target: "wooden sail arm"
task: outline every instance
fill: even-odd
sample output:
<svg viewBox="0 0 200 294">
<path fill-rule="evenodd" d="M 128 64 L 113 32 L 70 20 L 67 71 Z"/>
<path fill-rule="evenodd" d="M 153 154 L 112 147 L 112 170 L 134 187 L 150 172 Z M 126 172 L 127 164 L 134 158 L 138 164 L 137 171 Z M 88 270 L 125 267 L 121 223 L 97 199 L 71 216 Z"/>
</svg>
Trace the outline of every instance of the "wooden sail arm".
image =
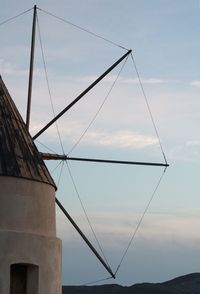
<svg viewBox="0 0 200 294">
<path fill-rule="evenodd" d="M 84 158 L 74 157 L 70 157 L 66 155 L 62 155 L 46 153 L 40 153 L 42 157 L 43 160 L 62 160 L 81 161 L 89 162 L 104 163 L 119 164 L 134 165 L 153 166 L 159 166 L 168 167 L 169 165 L 168 163 L 164 163 L 146 162 L 129 161 L 115 160 L 108 160 L 92 158 Z"/>
<path fill-rule="evenodd" d="M 56 154 L 46 153 L 40 152 L 40 154 L 43 160 L 66 160 L 68 159 L 67 155 L 62 155 Z"/>
<path fill-rule="evenodd" d="M 99 77 L 88 87 L 80 94 L 66 107 L 57 115 L 45 126 L 35 135 L 33 136 L 33 140 L 35 140 L 37 138 L 53 124 L 64 114 L 75 104 L 83 97 L 94 87 L 106 76 L 119 64 L 133 51 L 131 50 L 129 50 L 111 66 Z"/>
<path fill-rule="evenodd" d="M 112 271 L 111 269 L 102 258 L 88 239 L 75 222 L 63 206 L 57 198 L 55 198 L 56 203 L 59 207 L 70 222 L 83 239 L 95 255 L 101 263 L 114 279 L 115 279 L 115 275 Z"/>
<path fill-rule="evenodd" d="M 33 19 L 32 30 L 32 34 L 31 45 L 30 62 L 29 75 L 28 92 L 27 108 L 26 119 L 26 126 L 29 131 L 30 119 L 31 103 L 32 91 L 33 75 L 34 59 L 35 43 L 36 27 L 37 11 L 37 7 L 35 4 L 34 7 Z"/>
</svg>

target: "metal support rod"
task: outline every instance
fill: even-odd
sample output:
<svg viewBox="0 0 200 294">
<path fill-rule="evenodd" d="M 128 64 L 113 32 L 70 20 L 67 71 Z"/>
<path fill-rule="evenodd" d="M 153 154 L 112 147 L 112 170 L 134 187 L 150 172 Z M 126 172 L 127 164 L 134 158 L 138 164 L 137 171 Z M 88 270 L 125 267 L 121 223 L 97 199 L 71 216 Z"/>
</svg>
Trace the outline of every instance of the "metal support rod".
<svg viewBox="0 0 200 294">
<path fill-rule="evenodd" d="M 129 161 L 115 160 L 111 160 L 97 159 L 83 158 L 71 157 L 67 157 L 67 160 L 78 161 L 92 162 L 103 163 L 119 164 L 134 165 L 152 166 L 161 166 L 168 167 L 169 165 L 170 164 L 160 163 L 144 162 Z"/>
<path fill-rule="evenodd" d="M 29 131 L 30 119 L 31 103 L 32 89 L 33 75 L 34 59 L 35 43 L 36 25 L 37 10 L 37 6 L 35 4 L 34 7 L 33 19 L 32 30 L 32 35 L 31 46 L 30 61 L 29 76 L 28 93 L 27 107 L 26 122 L 26 126 Z"/>
<path fill-rule="evenodd" d="M 68 219 L 73 226 L 77 231 L 86 243 L 95 255 L 106 269 L 111 275 L 115 280 L 115 276 L 111 269 L 105 262 L 93 246 L 81 230 L 63 206 L 57 198 L 55 198 L 55 201 L 56 203 Z"/>
<path fill-rule="evenodd" d="M 84 96 L 95 86 L 109 73 L 121 62 L 133 51 L 131 50 L 128 51 L 110 67 L 99 77 L 88 87 L 80 94 L 79 94 L 77 98 L 75 99 L 54 118 L 44 127 L 34 136 L 33 135 L 33 140 L 35 140 L 37 138 L 45 131 L 54 123 L 64 114 L 75 104 Z"/>
<path fill-rule="evenodd" d="M 158 166 L 168 167 L 170 165 L 166 163 L 142 162 L 133 161 L 111 160 L 107 160 L 101 159 L 87 158 L 69 157 L 66 155 L 62 155 L 46 153 L 40 153 L 41 156 L 43 160 L 62 160 L 81 161 L 90 162 L 103 163 L 120 164 L 133 165 Z"/>
</svg>

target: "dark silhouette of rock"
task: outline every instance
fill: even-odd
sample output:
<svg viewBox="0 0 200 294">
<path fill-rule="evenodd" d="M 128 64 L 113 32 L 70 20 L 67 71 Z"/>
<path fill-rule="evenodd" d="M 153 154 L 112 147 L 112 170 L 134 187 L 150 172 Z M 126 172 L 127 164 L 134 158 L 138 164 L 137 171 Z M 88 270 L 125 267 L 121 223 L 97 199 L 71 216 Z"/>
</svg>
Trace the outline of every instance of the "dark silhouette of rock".
<svg viewBox="0 0 200 294">
<path fill-rule="evenodd" d="M 63 286 L 63 294 L 200 294 L 200 273 L 193 273 L 173 279 L 169 281 L 161 283 L 146 283 L 136 284 L 132 286 L 128 287 L 124 287 L 119 285 L 113 284 L 109 285 L 91 286 Z"/>
</svg>

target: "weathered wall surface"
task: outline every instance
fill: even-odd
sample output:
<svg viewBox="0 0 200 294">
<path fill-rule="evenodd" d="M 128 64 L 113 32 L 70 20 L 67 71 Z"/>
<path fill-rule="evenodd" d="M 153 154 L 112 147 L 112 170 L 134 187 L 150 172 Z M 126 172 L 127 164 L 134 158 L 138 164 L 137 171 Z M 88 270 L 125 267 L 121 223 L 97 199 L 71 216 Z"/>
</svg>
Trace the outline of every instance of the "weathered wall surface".
<svg viewBox="0 0 200 294">
<path fill-rule="evenodd" d="M 20 178 L 0 176 L 0 265 L 0 294 L 10 294 L 10 269 L 12 264 L 21 264 L 38 266 L 39 278 L 38 286 L 39 292 L 32 289 L 35 281 L 30 282 L 31 277 L 28 277 L 30 291 L 26 294 L 61 294 L 61 241 L 56 238 L 55 205 L 55 190 L 53 186 L 45 183 Z"/>
<path fill-rule="evenodd" d="M 30 264 L 39 266 L 39 294 L 61 294 L 61 241 L 55 238 L 39 236 L 28 234 L 16 232 L 5 232 L 1 231 L 0 234 L 0 291 L 1 294 L 6 294 L 10 293 L 10 265 L 12 264 L 19 263 Z"/>
<path fill-rule="evenodd" d="M 24 232 L 37 234 L 45 236 L 56 236 L 55 217 L 55 190 L 53 186 L 45 184 L 40 182 L 27 180 L 22 178 L 8 177 L 2 177 L 1 175 L 0 180 L 0 230 L 20 231 Z"/>
</svg>

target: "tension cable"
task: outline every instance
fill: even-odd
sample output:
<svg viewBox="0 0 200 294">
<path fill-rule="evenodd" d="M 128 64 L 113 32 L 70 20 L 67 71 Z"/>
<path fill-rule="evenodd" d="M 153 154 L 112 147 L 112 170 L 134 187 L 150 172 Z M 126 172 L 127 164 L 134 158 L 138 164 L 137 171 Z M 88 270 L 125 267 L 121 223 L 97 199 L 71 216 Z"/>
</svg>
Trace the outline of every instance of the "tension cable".
<svg viewBox="0 0 200 294">
<path fill-rule="evenodd" d="M 69 168 L 68 164 L 66 162 L 69 173 L 71 179 L 77 195 L 80 202 L 86 218 L 90 228 L 99 247 L 108 266 L 108 262 L 103 251 L 99 241 L 93 228 L 88 216 L 85 208 L 81 199 L 73 177 Z M 51 104 L 53 115 L 55 119 L 55 111 L 52 98 L 49 81 L 48 77 L 47 68 L 44 55 L 44 51 L 42 43 L 41 33 L 39 23 L 38 16 L 37 19 L 37 23 L 39 35 L 39 39 L 42 56 L 43 63 L 48 91 Z M 57 122 L 56 120 L 56 128 L 59 139 L 63 154 L 65 154 L 64 149 L 64 148 L 61 137 Z M 61 172 L 59 178 L 59 183 L 62 172 L 63 166 L 62 164 Z M 61 163 L 59 163 L 59 165 L 52 171 L 55 171 Z"/>
<path fill-rule="evenodd" d="M 32 8 L 29 9 L 18 14 L 12 17 L 8 18 L 8 19 L 1 22 L 0 21 L 0 26 L 9 22 L 23 15 L 32 10 L 34 9 Z"/>
<path fill-rule="evenodd" d="M 90 282 L 85 283 L 79 286 L 88 286 L 92 284 L 94 284 L 108 280 L 113 279 L 113 277 L 107 277 L 109 278 L 104 278 Z"/>
<path fill-rule="evenodd" d="M 70 177 L 76 193 L 80 203 L 83 211 L 87 220 L 89 226 L 93 234 L 95 239 L 102 254 L 108 266 L 109 266 L 108 260 L 107 259 L 105 255 L 102 247 L 99 241 L 92 225 L 86 210 L 86 208 L 85 208 L 79 192 L 73 176 L 71 170 L 67 161 L 65 161 Z"/>
<path fill-rule="evenodd" d="M 56 117 L 55 111 L 52 96 L 50 87 L 49 80 L 48 76 L 46 63 L 44 55 L 44 49 L 43 49 L 41 33 L 40 28 L 38 14 L 37 16 L 37 24 L 39 37 L 39 41 L 41 50 L 42 57 L 44 69 L 46 82 L 49 96 L 50 101 L 53 115 L 55 119 L 55 115 Z M 64 149 L 64 147 L 61 138 L 60 132 L 58 127 L 58 123 L 56 120 L 55 124 L 59 140 L 60 144 L 63 154 L 65 154 Z"/>
<path fill-rule="evenodd" d="M 47 145 L 43 143 L 37 139 L 36 142 L 48 150 L 56 154 L 56 151 L 55 151 L 47 146 Z M 40 153 L 41 153 L 41 152 L 40 151 Z"/>
<path fill-rule="evenodd" d="M 93 117 L 90 122 L 88 126 L 82 134 L 78 140 L 73 146 L 68 153 L 67 156 L 69 156 L 69 155 L 78 145 L 89 129 L 96 119 L 98 115 L 102 109 L 109 96 L 110 96 L 111 92 L 113 89 L 126 63 L 129 56 L 130 55 L 128 55 L 122 65 L 118 73 L 109 90 L 104 99 L 100 105 L 98 109 Z"/>
<path fill-rule="evenodd" d="M 56 169 L 64 162 L 62 161 L 60 161 L 53 170 L 51 170 L 52 175 Z"/>
<path fill-rule="evenodd" d="M 37 9 L 41 11 L 44 13 L 57 19 L 74 27 L 91 35 L 95 37 L 103 40 L 107 42 L 124 50 L 128 50 L 126 51 L 130 50 L 121 45 L 116 43 L 116 42 L 113 41 L 104 37 L 89 30 L 84 28 L 81 26 L 75 24 L 70 21 L 67 20 L 52 13 L 47 11 L 40 8 Z"/>
<path fill-rule="evenodd" d="M 136 72 L 141 89 L 147 106 L 152 123 L 158 140 L 165 163 L 167 164 L 167 162 L 163 147 L 161 141 L 158 131 L 158 130 L 155 123 L 151 109 L 148 101 L 147 96 L 144 89 L 142 81 L 140 77 L 140 75 L 134 58 L 132 52 L 131 53 L 131 58 L 133 62 L 134 67 Z"/>
<path fill-rule="evenodd" d="M 116 275 L 119 270 L 124 259 L 130 247 L 133 242 L 138 231 L 147 212 L 154 197 L 160 185 L 166 171 L 167 167 L 165 167 L 165 168 L 161 175 L 155 188 L 152 193 L 150 198 L 140 218 L 135 230 L 134 231 L 126 249 L 125 250 L 119 263 L 119 264 L 116 269 L 115 274 Z"/>
</svg>

